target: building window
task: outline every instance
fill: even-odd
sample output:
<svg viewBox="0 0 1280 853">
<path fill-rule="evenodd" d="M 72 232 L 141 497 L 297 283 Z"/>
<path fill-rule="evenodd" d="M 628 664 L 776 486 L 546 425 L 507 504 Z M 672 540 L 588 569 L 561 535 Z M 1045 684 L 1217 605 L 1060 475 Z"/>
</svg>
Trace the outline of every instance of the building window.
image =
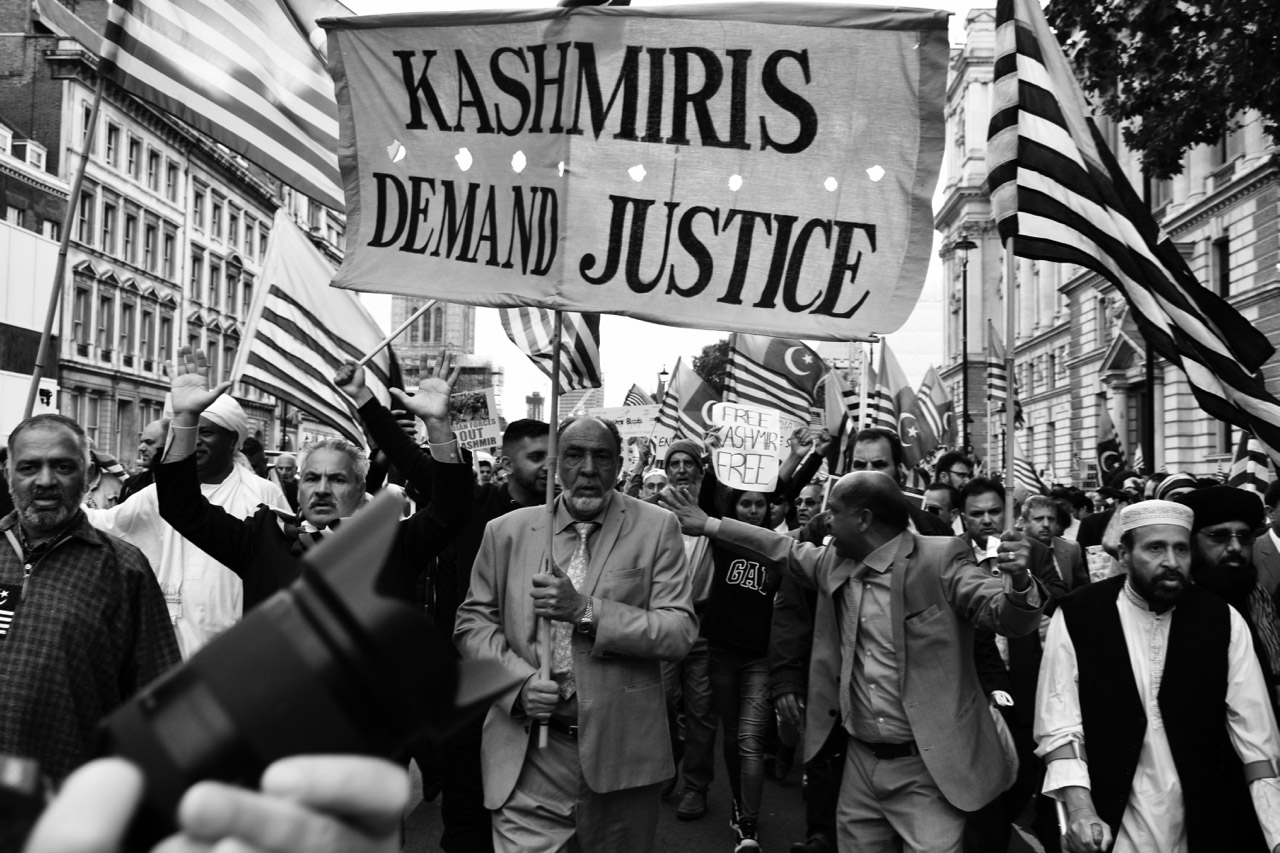
<svg viewBox="0 0 1280 853">
<path fill-rule="evenodd" d="M 238 277 L 233 270 L 235 268 L 229 268 L 226 279 L 226 292 L 225 313 L 234 315 L 237 307 L 237 303 L 236 299 L 237 293 Z"/>
<path fill-rule="evenodd" d="M 163 238 L 162 245 L 162 268 L 164 278 L 169 281 L 173 281 L 175 276 L 175 235 L 171 233 L 166 232 Z"/>
<path fill-rule="evenodd" d="M 161 157 L 159 153 L 155 151 L 149 151 L 147 157 L 147 186 L 153 191 L 159 191 L 159 177 Z"/>
<path fill-rule="evenodd" d="M 247 276 L 242 283 L 242 309 L 241 318 L 247 321 L 250 316 L 253 303 L 253 285 L 251 280 Z"/>
<path fill-rule="evenodd" d="M 116 231 L 117 209 L 116 205 L 104 202 L 102 213 L 101 248 L 106 254 L 116 254 Z"/>
<path fill-rule="evenodd" d="M 259 226 L 258 249 L 258 257 L 260 261 L 265 260 L 268 246 L 268 230 L 263 226 Z"/>
<path fill-rule="evenodd" d="M 1225 297 L 1231 294 L 1230 245 L 1229 237 L 1225 235 L 1213 241 L 1212 247 L 1213 271 L 1213 278 L 1218 295 Z"/>
<path fill-rule="evenodd" d="M 144 232 L 144 266 L 147 271 L 151 272 L 155 272 L 156 268 L 156 257 L 158 230 L 156 225 L 148 223 L 145 227 Z"/>
<path fill-rule="evenodd" d="M 136 340 L 135 336 L 136 332 L 136 307 L 133 303 L 125 302 L 121 307 L 119 346 L 125 356 L 132 356 L 135 351 Z"/>
<path fill-rule="evenodd" d="M 209 334 L 206 350 L 209 377 L 217 377 L 219 374 L 218 366 L 219 362 L 219 348 L 214 334 Z"/>
<path fill-rule="evenodd" d="M 222 221 L 223 205 L 221 201 L 215 199 L 211 204 L 210 235 L 216 240 L 222 240 Z"/>
<path fill-rule="evenodd" d="M 106 136 L 105 160 L 108 165 L 118 168 L 120 129 L 118 126 L 109 123 L 107 127 Z"/>
<path fill-rule="evenodd" d="M 113 330 L 114 298 L 110 295 L 100 295 L 98 300 L 97 335 L 96 343 L 100 351 L 104 353 L 109 353 L 113 342 Z"/>
<path fill-rule="evenodd" d="M 236 210 L 231 209 L 228 214 L 228 228 L 226 236 L 226 243 L 232 252 L 238 244 L 239 238 L 240 215 Z"/>
<path fill-rule="evenodd" d="M 75 291 L 73 305 L 73 338 L 76 343 L 82 345 L 87 345 L 90 341 L 89 329 L 90 325 L 90 292 L 88 288 L 78 286 Z"/>
<path fill-rule="evenodd" d="M 203 229 L 205 222 L 205 194 L 203 188 L 198 188 L 193 194 L 192 217 L 195 228 Z"/>
<path fill-rule="evenodd" d="M 158 342 L 158 357 L 161 362 L 168 362 L 171 357 L 171 345 L 173 330 L 173 322 L 171 316 L 163 315 L 160 320 Z"/>
<path fill-rule="evenodd" d="M 95 197 L 92 193 L 82 193 L 79 204 L 77 223 L 77 234 L 79 242 L 87 246 L 92 245 L 93 223 L 93 217 Z"/>
<path fill-rule="evenodd" d="M 137 138 L 130 137 L 127 146 L 127 172 L 130 177 L 136 179 L 140 178 L 141 158 L 141 143 Z"/>
<path fill-rule="evenodd" d="M 410 343 L 413 344 L 419 343 L 421 338 L 421 334 L 418 322 L 411 325 L 409 330 L 410 334 Z M 421 324 L 425 326 L 425 323 Z"/>
<path fill-rule="evenodd" d="M 235 358 L 235 348 L 231 343 L 224 344 L 222 355 L 222 372 L 221 381 L 230 381 L 232 370 Z"/>
<path fill-rule="evenodd" d="M 1234 450 L 1233 443 L 1233 428 L 1231 424 L 1220 421 L 1216 421 L 1217 433 L 1217 444 L 1216 453 L 1222 455 L 1232 454 Z"/>
<path fill-rule="evenodd" d="M 251 217 L 245 216 L 244 239 L 243 252 L 250 259 L 254 258 L 254 246 L 256 227 L 256 221 Z"/>
<path fill-rule="evenodd" d="M 85 431 L 87 438 L 96 444 L 98 439 L 99 427 L 99 420 L 100 398 L 94 395 L 87 395 L 83 398 L 85 404 L 83 416 L 78 418 L 82 427 Z"/>
<path fill-rule="evenodd" d="M 207 307 L 216 310 L 220 309 L 220 301 L 222 270 L 222 266 L 211 258 L 209 265 L 209 277 Z"/>
<path fill-rule="evenodd" d="M 178 202 L 178 196 L 179 166 L 175 163 L 169 162 L 166 167 L 166 175 L 165 194 L 168 199 L 173 202 Z"/>
<path fill-rule="evenodd" d="M 123 259 L 130 264 L 136 264 L 137 260 L 136 252 L 137 248 L 137 241 L 138 219 L 136 215 L 127 213 L 125 217 Z"/>
<path fill-rule="evenodd" d="M 61 223 L 53 220 L 44 220 L 42 227 L 43 236 L 52 241 L 61 241 Z"/>
<path fill-rule="evenodd" d="M 199 300 L 202 291 L 203 279 L 203 253 L 199 250 L 193 250 L 191 260 L 191 264 L 190 293 L 192 298 Z"/>
<path fill-rule="evenodd" d="M 142 321 L 140 329 L 140 356 L 145 361 L 151 361 L 154 357 L 155 323 L 155 316 L 154 311 L 145 307 L 142 314 Z"/>
<path fill-rule="evenodd" d="M 444 342 L 444 337 L 443 325 L 444 313 L 443 308 L 437 307 L 431 312 L 433 316 L 433 340 L 437 342 Z"/>
<path fill-rule="evenodd" d="M 81 149 L 88 157 L 92 152 L 87 150 L 88 144 L 89 131 L 92 123 L 92 108 L 87 104 L 82 107 L 82 126 Z"/>
</svg>

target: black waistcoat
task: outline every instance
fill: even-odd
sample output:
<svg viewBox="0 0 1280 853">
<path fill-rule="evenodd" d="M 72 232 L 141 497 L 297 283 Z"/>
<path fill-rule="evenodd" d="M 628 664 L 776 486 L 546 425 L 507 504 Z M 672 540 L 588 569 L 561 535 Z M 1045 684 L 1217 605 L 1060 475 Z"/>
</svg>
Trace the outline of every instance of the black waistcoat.
<svg viewBox="0 0 1280 853">
<path fill-rule="evenodd" d="M 1265 849 L 1243 777 L 1242 766 L 1226 735 L 1225 711 L 1230 633 L 1229 606 L 1214 594 L 1190 586 L 1173 611 L 1158 702 L 1182 790 L 1187 838 L 1190 852 Z M 1060 602 L 1078 661 L 1078 684 L 1093 803 L 1100 816 L 1116 835 L 1127 804 L 1148 723 L 1128 654 L 1116 602 L 1123 591 L 1124 575 L 1079 588 Z"/>
</svg>

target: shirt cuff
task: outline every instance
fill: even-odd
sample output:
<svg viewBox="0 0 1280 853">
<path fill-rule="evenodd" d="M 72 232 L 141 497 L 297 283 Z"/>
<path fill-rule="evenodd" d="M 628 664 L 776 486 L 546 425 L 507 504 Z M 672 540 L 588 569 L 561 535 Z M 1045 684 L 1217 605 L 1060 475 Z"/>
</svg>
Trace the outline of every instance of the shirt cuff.
<svg viewBox="0 0 1280 853">
<path fill-rule="evenodd" d="M 1050 760 L 1046 765 L 1046 771 L 1042 791 L 1044 795 L 1061 800 L 1060 789 L 1075 786 L 1090 789 L 1090 783 L 1087 763 L 1079 759 L 1073 758 Z"/>
<path fill-rule="evenodd" d="M 1280 783 L 1275 777 L 1255 779 L 1248 785 L 1255 810 L 1268 850 L 1274 850 L 1280 843 Z"/>
<path fill-rule="evenodd" d="M 1012 576 L 1006 573 L 1006 595 L 1011 602 L 1022 609 L 1030 611 L 1040 610 L 1042 606 L 1042 599 L 1036 578 L 1029 575 L 1029 585 L 1026 589 L 1021 591 L 1014 589 Z"/>
<path fill-rule="evenodd" d="M 718 537 L 720 526 L 720 519 L 712 518 L 708 518 L 705 524 L 703 534 L 705 536 L 713 539 Z"/>
</svg>

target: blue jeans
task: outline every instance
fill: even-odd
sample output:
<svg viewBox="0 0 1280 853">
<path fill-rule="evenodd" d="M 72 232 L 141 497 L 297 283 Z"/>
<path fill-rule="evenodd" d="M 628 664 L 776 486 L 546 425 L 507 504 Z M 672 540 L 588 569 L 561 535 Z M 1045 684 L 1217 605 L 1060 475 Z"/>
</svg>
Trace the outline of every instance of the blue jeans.
<svg viewBox="0 0 1280 853">
<path fill-rule="evenodd" d="M 768 697 L 768 657 L 753 658 L 710 645 L 709 650 L 709 668 L 713 699 L 722 724 L 724 761 L 734 798 L 739 802 L 742 817 L 754 821 L 758 818 L 764 782 L 763 758 L 765 735 L 772 709 Z"/>
</svg>

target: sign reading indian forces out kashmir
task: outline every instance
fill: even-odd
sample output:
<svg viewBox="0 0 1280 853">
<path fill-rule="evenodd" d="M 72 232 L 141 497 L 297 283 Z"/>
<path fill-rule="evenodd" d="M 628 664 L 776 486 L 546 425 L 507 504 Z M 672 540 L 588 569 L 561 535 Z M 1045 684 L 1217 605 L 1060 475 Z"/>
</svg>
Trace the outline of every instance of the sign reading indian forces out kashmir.
<svg viewBox="0 0 1280 853">
<path fill-rule="evenodd" d="M 670 325 L 837 339 L 895 330 L 917 301 L 932 247 L 931 200 L 942 150 L 942 104 L 947 53 L 946 13 L 932 11 L 779 3 L 647 8 L 602 7 L 511 12 L 379 16 L 326 20 L 341 120 L 340 156 L 348 203 L 347 252 L 335 285 L 498 307 L 520 304 L 627 315 Z"/>
</svg>

